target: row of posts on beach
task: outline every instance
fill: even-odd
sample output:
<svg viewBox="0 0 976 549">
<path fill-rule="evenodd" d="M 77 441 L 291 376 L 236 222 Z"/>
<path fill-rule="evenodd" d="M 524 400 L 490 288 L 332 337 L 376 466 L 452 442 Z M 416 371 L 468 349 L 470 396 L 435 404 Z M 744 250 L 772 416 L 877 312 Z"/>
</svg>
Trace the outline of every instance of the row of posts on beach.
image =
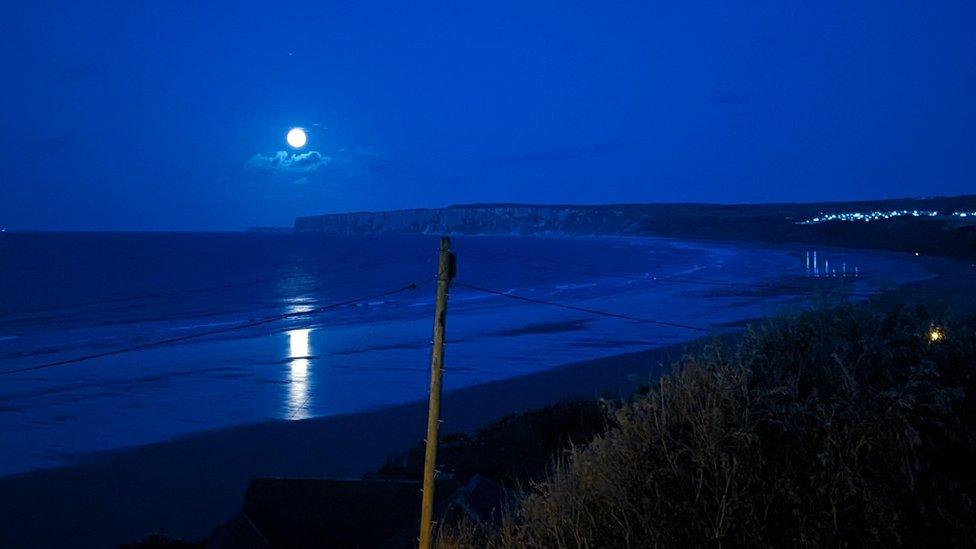
<svg viewBox="0 0 976 549">
<path fill-rule="evenodd" d="M 849 266 L 846 261 L 841 261 L 838 269 L 837 261 L 832 266 L 828 258 L 818 259 L 818 251 L 806 251 L 806 277 L 861 277 L 859 266 Z"/>
</svg>

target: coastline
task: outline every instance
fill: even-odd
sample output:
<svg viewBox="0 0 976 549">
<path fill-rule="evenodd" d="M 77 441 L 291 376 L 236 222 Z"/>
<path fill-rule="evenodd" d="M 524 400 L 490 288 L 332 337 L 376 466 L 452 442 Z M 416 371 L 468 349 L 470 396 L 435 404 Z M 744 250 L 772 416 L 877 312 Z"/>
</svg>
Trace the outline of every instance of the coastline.
<svg viewBox="0 0 976 549">
<path fill-rule="evenodd" d="M 0 544 L 6 547 L 103 546 L 135 541 L 152 532 L 189 540 L 201 539 L 239 510 L 248 481 L 257 476 L 356 478 L 381 466 L 388 457 L 408 449 L 422 439 L 426 417 L 425 400 L 365 412 L 292 421 L 270 421 L 196 433 L 160 443 L 82 455 L 79 463 L 0 478 Z M 449 391 L 443 396 L 443 433 L 471 431 L 503 416 L 574 398 L 628 393 L 639 384 L 656 380 L 685 350 L 712 340 L 709 336 L 672 345 L 570 363 L 552 369 Z M 954 276 L 933 269 L 933 277 L 904 287 L 970 288 L 974 281 L 956 271 Z M 957 260 L 933 258 L 938 265 L 958 264 Z M 738 328 L 751 321 L 745 320 L 726 327 Z M 735 338 L 737 330 L 721 337 Z"/>
<path fill-rule="evenodd" d="M 0 545 L 7 547 L 100 547 L 138 540 L 148 533 L 160 533 L 190 540 L 202 538 L 238 510 L 248 481 L 256 476 L 356 478 L 382 465 L 387 457 L 410 448 L 422 438 L 426 419 L 425 400 L 362 413 L 291 421 L 266 422 L 194 434 L 166 442 L 88 455 L 78 464 L 0 478 Z M 654 381 L 690 347 L 712 340 L 707 337 L 680 344 L 579 362 L 507 380 L 491 382 L 447 392 L 442 399 L 443 432 L 470 431 L 500 417 L 576 397 L 593 397 L 626 393 L 644 381 Z"/>
</svg>

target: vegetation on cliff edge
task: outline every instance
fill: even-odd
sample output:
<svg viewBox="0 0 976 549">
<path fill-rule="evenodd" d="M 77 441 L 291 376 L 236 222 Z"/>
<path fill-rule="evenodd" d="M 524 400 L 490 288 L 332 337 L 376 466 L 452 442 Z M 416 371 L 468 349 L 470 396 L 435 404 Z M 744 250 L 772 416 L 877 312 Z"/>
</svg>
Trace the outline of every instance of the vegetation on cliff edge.
<svg viewBox="0 0 976 549">
<path fill-rule="evenodd" d="M 686 357 L 681 367 L 614 411 L 609 429 L 560 459 L 547 476 L 529 486 L 494 524 L 448 524 L 440 532 L 440 547 L 624 547 L 709 545 L 976 545 L 976 475 L 970 465 L 976 460 L 976 333 L 974 320 L 952 320 L 923 306 L 877 301 L 824 308 L 749 331 L 733 349 L 716 344 Z"/>
</svg>

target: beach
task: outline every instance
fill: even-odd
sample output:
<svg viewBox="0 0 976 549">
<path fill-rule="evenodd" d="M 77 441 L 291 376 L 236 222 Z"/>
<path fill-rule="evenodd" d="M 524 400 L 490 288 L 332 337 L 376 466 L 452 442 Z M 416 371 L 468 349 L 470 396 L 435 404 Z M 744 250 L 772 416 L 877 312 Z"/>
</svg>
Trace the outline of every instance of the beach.
<svg viewBox="0 0 976 549">
<path fill-rule="evenodd" d="M 57 433 L 79 424 L 71 451 L 58 454 L 48 467 L 22 469 L 0 479 L 0 541 L 5 546 L 105 546 L 159 533 L 190 540 L 202 538 L 237 510 L 249 479 L 260 476 L 358 478 L 421 440 L 425 425 L 430 297 L 423 295 L 400 301 L 376 300 L 340 311 L 338 320 L 313 322 L 298 315 L 283 326 L 239 336 L 208 338 L 192 345 L 166 347 L 138 356 L 144 383 L 133 383 L 124 363 L 113 358 L 84 369 L 52 369 L 49 377 L 38 377 L 30 383 L 64 388 L 50 409 L 32 409 L 6 392 L 7 402 L 20 402 L 20 410 L 6 413 L 3 437 L 9 456 L 37 444 L 44 429 Z M 642 383 L 653 382 L 687 345 L 739 330 L 746 321 L 801 309 L 813 295 L 839 297 L 840 290 L 859 300 L 885 284 L 927 283 L 934 276 L 955 273 L 955 263 L 880 252 L 821 249 L 818 258 L 871 276 L 812 277 L 807 249 L 640 239 L 514 239 L 461 241 L 461 269 L 468 279 L 519 295 L 681 323 L 670 327 L 597 316 L 454 290 L 449 318 L 442 433 L 469 431 L 502 416 L 572 398 L 627 394 Z M 297 292 L 285 291 L 278 307 L 317 306 L 331 298 L 299 284 Z M 58 405 L 74 412 L 63 421 L 14 423 L 17 412 L 57 419 Z M 164 302 L 168 312 L 203 306 L 195 300 Z M 295 288 L 296 278 L 273 279 L 274 288 Z M 181 376 L 194 364 L 203 365 L 203 377 Z M 138 334 L 157 327 L 154 321 L 133 323 Z M 358 321 L 375 310 L 383 310 L 382 321 Z M 64 334 L 42 324 L 39 333 L 53 333 L 56 341 Z M 569 260 L 567 250 L 592 250 Z M 116 380 L 113 390 L 105 393 L 105 379 Z M 118 405 L 138 399 L 140 408 Z M 308 416 L 295 415 L 296 402 Z M 479 256 L 491 267 L 476 267 Z M 512 249 L 529 242 L 529 250 Z"/>
<path fill-rule="evenodd" d="M 414 446 L 422 435 L 426 419 L 426 402 L 416 402 L 370 412 L 294 421 L 268 422 L 191 435 L 163 443 L 88 456 L 84 463 L 69 467 L 32 472 L 0 479 L 0 545 L 7 547 L 103 547 L 137 540 L 149 533 L 162 533 L 189 540 L 205 537 L 214 527 L 238 511 L 248 480 L 257 476 L 357 478 L 381 466 L 387 458 Z M 502 416 L 576 397 L 587 398 L 625 394 L 641 383 L 655 380 L 667 365 L 680 356 L 686 346 L 680 345 L 577 363 L 508 380 L 483 384 L 449 392 L 444 395 L 442 432 L 469 431 Z"/>
<path fill-rule="evenodd" d="M 324 235 L 182 234 L 121 234 L 7 235 L 3 252 L 6 268 L 0 291 L 0 370 L 5 374 L 0 394 L 0 476 L 74 464 L 77 456 L 99 451 L 156 443 L 184 435 L 277 419 L 290 420 L 363 412 L 426 398 L 437 238 L 426 236 L 332 237 Z M 458 257 L 458 279 L 450 295 L 447 355 L 452 374 L 444 379 L 447 390 L 515 377 L 572 362 L 681 343 L 745 318 L 761 318 L 804 306 L 812 295 L 862 297 L 882 288 L 931 276 L 924 261 L 902 254 L 640 238 L 458 236 L 452 242 Z M 563 308 L 560 303 L 650 320 L 645 322 Z"/>
</svg>

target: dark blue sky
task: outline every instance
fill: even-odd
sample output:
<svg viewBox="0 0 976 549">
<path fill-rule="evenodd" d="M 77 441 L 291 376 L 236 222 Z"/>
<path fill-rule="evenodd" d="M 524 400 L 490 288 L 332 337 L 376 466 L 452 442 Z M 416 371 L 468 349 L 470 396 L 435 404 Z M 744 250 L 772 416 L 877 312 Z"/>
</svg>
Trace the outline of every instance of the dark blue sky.
<svg viewBox="0 0 976 549">
<path fill-rule="evenodd" d="M 10 2 L 0 19 L 0 225 L 16 229 L 239 229 L 251 225 L 289 225 L 296 215 L 352 210 L 434 206 L 481 201 L 587 203 L 650 201 L 742 202 L 847 199 L 976 192 L 976 4 L 970 1 L 770 2 L 487 2 L 483 3 L 325 2 L 302 4 L 255 2 Z M 310 128 L 310 142 L 300 158 L 287 149 L 283 136 L 292 125 Z"/>
</svg>

